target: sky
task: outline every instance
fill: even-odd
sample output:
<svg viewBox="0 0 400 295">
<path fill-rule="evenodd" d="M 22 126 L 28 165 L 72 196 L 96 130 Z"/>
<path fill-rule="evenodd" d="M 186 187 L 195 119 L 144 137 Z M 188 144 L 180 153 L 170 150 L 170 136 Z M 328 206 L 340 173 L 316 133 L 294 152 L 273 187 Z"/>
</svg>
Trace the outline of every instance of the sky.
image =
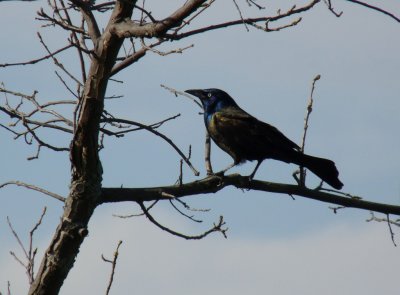
<svg viewBox="0 0 400 295">
<path fill-rule="evenodd" d="M 160 83 L 181 90 L 196 88 L 220 88 L 230 93 L 241 107 L 258 118 L 274 125 L 294 141 L 300 142 L 306 106 L 313 78 L 320 73 L 314 96 L 314 104 L 306 146 L 306 153 L 333 159 L 338 167 L 345 191 L 372 201 L 400 205 L 399 110 L 400 24 L 383 14 L 343 1 L 336 1 L 333 6 L 344 14 L 338 19 L 322 3 L 304 15 L 300 25 L 278 32 L 266 33 L 252 29 L 248 33 L 243 26 L 208 33 L 165 45 L 161 51 L 195 45 L 181 54 L 162 56 L 150 53 L 141 60 L 115 77 L 125 83 L 110 82 L 107 95 L 124 95 L 121 99 L 106 100 L 106 108 L 114 115 L 148 124 L 180 113 L 181 117 L 166 124 L 159 129 L 185 151 L 192 145 L 192 161 L 203 177 L 205 173 L 203 158 L 205 129 L 198 107 L 186 98 L 176 97 L 161 87 Z M 96 210 L 89 225 L 89 236 L 84 242 L 74 268 L 65 282 L 61 294 L 81 294 L 105 292 L 111 267 L 101 260 L 101 253 L 110 258 L 119 240 L 123 241 L 111 294 L 143 293 L 148 294 L 244 294 L 274 293 L 279 295 L 294 294 L 398 294 L 397 271 L 400 261 L 398 247 L 394 247 L 386 224 L 366 222 L 370 214 L 361 210 L 345 209 L 334 214 L 328 204 L 295 197 L 227 188 L 216 194 L 184 198 L 191 207 L 211 210 L 194 214 L 204 221 L 200 224 L 189 222 L 164 202 L 155 208 L 154 216 L 168 227 L 190 234 L 200 233 L 223 215 L 229 229 L 227 240 L 217 233 L 201 241 L 185 241 L 163 232 L 142 217 L 120 219 L 112 215 L 139 213 L 139 207 L 130 203 L 103 205 Z M 5 222 L 8 215 L 24 243 L 45 205 L 47 213 L 33 243 L 39 248 L 37 265 L 52 236 L 62 213 L 62 203 L 23 188 L 7 187 L 0 190 L 0 292 L 5 292 L 9 280 L 13 294 L 23 294 L 28 287 L 23 268 L 8 254 L 10 250 L 21 256 L 21 251 Z M 103 183 L 104 187 L 142 187 L 174 184 L 179 175 L 179 157 L 170 146 L 154 135 L 141 131 L 117 140 L 106 138 L 101 157 L 104 170 Z M 0 128 L 1 162 L 0 184 L 9 180 L 22 180 L 66 196 L 70 179 L 68 155 L 43 149 L 38 160 L 26 161 L 37 151 Z M 27 60 L 45 55 L 36 34 L 39 30 L 52 50 L 63 47 L 67 34 L 41 26 L 34 14 L 46 1 L 30 2 L 2 2 L 0 12 L 1 63 Z M 53 73 L 56 69 L 50 60 L 38 65 L 0 69 L 0 79 L 8 89 L 29 93 L 38 89 L 41 102 L 71 98 Z M 270 181 L 294 183 L 291 174 L 297 167 L 274 161 L 264 161 L 255 178 Z M 234 3 L 217 2 L 215 7 L 192 23 L 193 27 L 238 18 Z M 158 19 L 164 17 L 185 1 L 154 1 L 145 1 Z M 218 171 L 231 163 L 230 157 L 214 146 L 212 152 L 213 167 Z M 268 1 L 263 12 L 247 8 L 245 1 L 238 1 L 245 17 L 262 13 L 275 14 L 277 2 Z M 75 54 L 62 54 L 59 58 L 73 73 L 80 73 Z M 58 145 L 68 146 L 70 137 L 51 133 L 48 139 Z M 256 163 L 247 163 L 231 170 L 244 175 L 250 174 Z M 397 1 L 385 1 L 383 8 L 395 13 L 400 8 Z M 198 179 L 185 166 L 183 179 L 187 182 Z M 308 185 L 313 188 L 319 181 L 309 174 Z M 396 243 L 400 244 L 398 229 L 394 228 Z M 282 8 L 290 6 L 287 1 L 279 1 Z M 1 114 L 0 123 L 9 121 Z"/>
</svg>

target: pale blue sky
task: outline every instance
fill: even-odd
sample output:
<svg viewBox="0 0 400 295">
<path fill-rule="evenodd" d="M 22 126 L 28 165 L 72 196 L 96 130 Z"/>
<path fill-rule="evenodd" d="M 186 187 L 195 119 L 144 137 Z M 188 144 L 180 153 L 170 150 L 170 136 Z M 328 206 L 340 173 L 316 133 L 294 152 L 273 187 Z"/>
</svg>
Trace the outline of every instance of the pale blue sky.
<svg viewBox="0 0 400 295">
<path fill-rule="evenodd" d="M 329 158 L 336 162 L 345 191 L 373 201 L 400 204 L 399 110 L 400 24 L 382 14 L 342 1 L 335 1 L 335 8 L 344 11 L 342 18 L 335 18 L 322 3 L 303 16 L 303 21 L 296 27 L 279 32 L 267 33 L 238 27 L 209 33 L 166 45 L 165 49 L 195 44 L 183 54 L 161 57 L 151 53 L 116 77 L 125 83 L 110 83 L 108 94 L 124 95 L 123 99 L 106 101 L 106 108 L 116 115 L 144 123 L 151 123 L 178 113 L 182 116 L 159 129 L 185 150 L 192 144 L 192 161 L 204 177 L 203 150 L 204 126 L 197 106 L 184 97 L 177 98 L 158 85 L 163 84 L 179 89 L 218 87 L 229 92 L 244 109 L 258 118 L 276 126 L 294 141 L 299 142 L 302 134 L 303 118 L 312 80 L 318 73 L 323 77 L 316 84 L 315 101 L 306 149 L 309 153 Z M 298 198 L 294 201 L 288 196 L 257 192 L 244 192 L 230 188 L 214 195 L 186 198 L 192 206 L 213 209 L 209 214 L 199 214 L 205 221 L 201 226 L 189 223 L 165 204 L 155 210 L 155 216 L 170 227 L 190 233 L 198 233 L 223 214 L 229 228 L 228 241 L 217 235 L 200 242 L 181 241 L 155 228 L 143 219 L 118 220 L 111 215 L 138 212 L 134 204 L 108 204 L 97 209 L 90 225 L 90 235 L 85 242 L 75 268 L 66 282 L 62 294 L 82 294 L 103 292 L 106 288 L 97 281 L 105 282 L 110 268 L 100 260 L 100 253 L 110 256 L 119 239 L 124 240 L 113 294 L 125 294 L 131 291 L 149 294 L 192 294 L 217 293 L 242 294 L 247 290 L 249 294 L 267 293 L 280 294 L 377 294 L 397 295 L 398 285 L 394 277 L 400 261 L 397 248 L 392 246 L 386 225 L 365 223 L 370 213 L 351 209 L 342 210 L 335 216 L 326 204 Z M 172 184 L 178 176 L 178 155 L 161 139 L 142 131 L 119 140 L 105 139 L 106 147 L 101 153 L 104 169 L 104 186 L 135 187 Z M 45 205 L 49 211 L 36 237 L 41 253 L 47 245 L 62 212 L 62 204 L 45 196 L 18 188 L 0 189 L 0 291 L 6 291 L 6 280 L 11 280 L 16 295 L 24 292 L 24 271 L 8 254 L 9 249 L 21 253 L 6 224 L 6 215 L 10 217 L 21 235 L 28 232 Z M 4 129 L 0 129 L 2 170 L 0 181 L 19 180 L 32 183 L 63 195 L 68 193 L 69 175 L 68 155 L 43 150 L 39 160 L 26 161 L 36 150 L 20 141 L 15 141 Z M 35 35 L 38 29 L 54 50 L 64 45 L 64 35 L 40 28 L 40 23 L 33 21 L 37 8 L 47 4 L 43 1 L 31 2 L 2 2 L 0 14 L 1 63 L 32 59 L 45 54 Z M 55 68 L 51 60 L 35 66 L 0 69 L 0 79 L 8 88 L 29 93 L 37 89 L 41 101 L 70 98 L 54 75 Z M 295 166 L 273 161 L 265 161 L 257 174 L 258 179 L 293 183 L 291 176 Z M 222 2 L 194 26 L 206 21 L 217 21 L 222 14 L 228 20 L 238 17 L 234 4 Z M 213 162 L 216 171 L 231 163 L 231 158 L 214 147 Z M 165 16 L 183 1 L 162 1 L 162 8 L 152 10 L 157 19 Z M 59 57 L 75 74 L 80 71 L 74 55 L 63 55 Z M 231 171 L 249 175 L 255 164 L 248 163 Z M 52 143 L 68 144 L 69 138 L 50 133 Z M 398 1 L 385 1 L 385 6 L 393 12 L 400 11 Z M 185 168 L 184 181 L 197 179 Z M 273 14 L 276 9 L 267 4 L 267 15 Z M 309 185 L 317 185 L 317 180 L 310 176 Z M 160 1 L 146 1 L 150 8 Z"/>
</svg>

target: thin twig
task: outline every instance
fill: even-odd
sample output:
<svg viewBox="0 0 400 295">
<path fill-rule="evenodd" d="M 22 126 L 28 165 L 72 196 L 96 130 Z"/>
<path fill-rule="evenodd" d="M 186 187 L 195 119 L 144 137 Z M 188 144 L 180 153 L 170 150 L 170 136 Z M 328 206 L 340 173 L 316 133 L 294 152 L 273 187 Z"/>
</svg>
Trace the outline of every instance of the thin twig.
<svg viewBox="0 0 400 295">
<path fill-rule="evenodd" d="M 112 267 L 109 281 L 106 292 L 106 295 L 108 295 L 110 291 L 113 281 L 115 273 L 115 270 L 119 253 L 119 248 L 123 242 L 120 240 L 114 253 L 113 261 L 106 259 L 102 254 L 101 257 L 103 260 L 104 261 L 112 264 Z"/>
<path fill-rule="evenodd" d="M 82 29 L 78 27 L 71 25 L 67 24 L 64 19 L 62 19 L 59 15 L 60 19 L 57 19 L 46 14 L 42 8 L 37 12 L 37 13 L 39 17 L 34 18 L 37 20 L 50 22 L 48 23 L 50 24 L 42 25 L 42 27 L 47 27 L 51 26 L 52 27 L 56 25 L 60 26 L 63 29 L 69 31 L 76 32 L 81 34 L 88 35 L 89 34 Z M 56 11 L 58 10 L 53 10 Z"/>
<path fill-rule="evenodd" d="M 191 100 L 202 109 L 203 109 L 202 105 L 192 96 L 189 94 L 185 92 L 178 90 L 175 89 L 162 84 L 160 86 L 165 89 L 171 92 L 177 97 L 178 97 L 178 95 L 184 96 L 190 99 Z"/>
<path fill-rule="evenodd" d="M 280 31 L 284 29 L 298 25 L 302 20 L 302 18 L 300 17 L 290 22 L 290 23 L 275 27 L 271 28 L 269 24 L 273 21 L 271 21 L 267 20 L 264 27 L 259 25 L 255 23 L 251 23 L 249 24 L 257 29 L 267 32 L 275 32 Z"/>
<path fill-rule="evenodd" d="M 371 216 L 370 218 L 365 221 L 369 222 L 371 221 L 382 222 L 386 222 L 388 226 L 392 241 L 395 247 L 396 246 L 398 245 L 395 243 L 394 236 L 395 235 L 392 229 L 391 225 L 394 225 L 400 227 L 400 219 L 398 219 L 395 221 L 390 219 L 389 214 L 386 214 L 386 218 L 380 218 L 376 217 L 372 211 L 370 212 Z"/>
<path fill-rule="evenodd" d="M 178 198 L 176 198 L 174 199 L 183 205 L 185 209 L 195 212 L 208 212 L 212 210 L 210 209 L 204 209 L 194 208 L 190 207 L 187 203 Z"/>
<path fill-rule="evenodd" d="M 120 124 L 105 122 L 111 124 L 113 127 L 121 129 L 125 129 L 125 130 L 113 132 L 108 132 L 107 135 L 111 135 L 116 136 L 118 137 L 127 133 L 128 133 L 145 129 L 140 127 L 131 128 L 130 129 L 131 125 L 124 126 Z M 160 127 L 165 123 L 171 120 L 173 120 L 181 116 L 181 114 L 177 114 L 177 115 L 172 116 L 162 120 L 158 122 L 147 125 L 150 128 L 156 129 Z M 104 111 L 105 114 L 113 118 L 115 117 L 106 111 Z M 104 129 L 103 128 L 100 130 L 104 132 Z"/>
<path fill-rule="evenodd" d="M 71 34 L 72 36 L 72 40 L 70 40 L 70 44 L 74 44 L 78 45 L 76 47 L 80 63 L 83 85 L 86 81 L 86 74 L 85 63 L 81 47 L 79 44 L 79 39 L 76 32 L 72 30 Z M 61 4 L 64 9 L 63 11 L 65 15 L 65 18 L 68 24 L 72 26 L 72 22 L 70 17 L 68 11 L 65 6 L 64 1 L 60 0 L 59 0 Z M 85 12 L 82 8 L 83 19 L 85 16 Z M 84 25 L 82 22 L 81 28 L 84 29 Z"/>
<path fill-rule="evenodd" d="M 30 275 L 30 283 L 32 284 L 34 280 L 34 267 L 35 257 L 37 252 L 37 248 L 33 249 L 33 237 L 35 232 L 41 224 L 47 209 L 48 208 L 44 207 L 41 215 L 39 219 L 33 228 L 29 233 L 29 253 L 28 251 L 29 259 L 29 265 L 28 263 L 29 268 L 28 271 Z"/>
<path fill-rule="evenodd" d="M 23 120 L 23 124 L 27 129 L 29 132 L 37 142 L 39 145 L 44 146 L 54 151 L 69 151 L 69 148 L 61 147 L 57 147 L 49 144 L 41 140 L 32 128 L 29 127 L 29 126 L 25 120 Z"/>
<path fill-rule="evenodd" d="M 341 17 L 341 16 L 343 13 L 343 11 L 339 12 L 339 13 L 335 11 L 331 2 L 331 0 L 324 0 L 325 4 L 327 5 L 329 10 L 337 17 Z"/>
<path fill-rule="evenodd" d="M 10 220 L 7 215 L 7 222 L 11 231 L 25 255 L 26 263 L 19 259 L 14 252 L 10 251 L 10 255 L 12 255 L 17 262 L 25 268 L 26 273 L 28 277 L 29 282 L 30 286 L 34 280 L 34 264 L 37 251 L 37 248 L 33 249 L 33 237 L 35 232 L 41 224 L 44 216 L 46 212 L 46 208 L 45 206 L 39 219 L 35 225 L 32 229 L 29 234 L 29 245 L 27 251 L 18 235 L 14 229 Z"/>
<path fill-rule="evenodd" d="M 114 214 L 111 216 L 116 217 L 123 219 L 129 218 L 136 217 L 144 216 L 144 213 L 142 212 L 140 213 L 134 214 L 122 215 Z M 155 200 L 157 201 L 152 202 L 150 206 L 147 207 L 147 210 L 150 211 L 159 201 L 160 200 Z"/>
<path fill-rule="evenodd" d="M 200 175 L 200 174 L 195 168 L 192 164 L 190 160 L 186 157 L 182 151 L 177 147 L 173 141 L 163 134 L 146 125 L 136 122 L 128 120 L 115 118 L 105 118 L 101 120 L 104 122 L 129 124 L 131 125 L 135 125 L 152 133 L 162 138 L 174 148 L 196 176 Z"/>
<path fill-rule="evenodd" d="M 52 197 L 60 201 L 65 202 L 66 198 L 62 196 L 52 192 L 46 190 L 41 188 L 34 185 L 29 184 L 19 181 L 9 181 L 0 185 L 0 189 L 8 185 L 15 185 L 27 188 L 28 189 L 34 190 L 44 194 Z"/>
<path fill-rule="evenodd" d="M 307 133 L 309 125 L 308 126 L 310 115 L 313 109 L 313 95 L 315 87 L 315 83 L 320 79 L 320 75 L 317 75 L 313 80 L 312 84 L 311 91 L 308 102 L 307 107 L 306 115 L 304 119 L 304 130 L 301 143 L 300 149 L 303 154 L 305 150 L 305 145 Z"/>
<path fill-rule="evenodd" d="M 394 238 L 394 233 L 392 229 L 390 220 L 389 215 L 388 213 L 387 215 L 387 223 L 390 233 L 392 241 L 395 247 L 397 247 L 397 243 L 396 245 Z"/>
<path fill-rule="evenodd" d="M 10 220 L 9 216 L 6 217 L 8 225 L 13 235 L 17 241 L 20 247 L 23 251 L 26 258 L 26 259 L 30 259 L 29 258 L 28 254 L 21 240 L 18 235 L 14 229 Z M 20 264 L 26 268 L 26 266 L 21 260 L 17 259 Z M 14 257 L 16 256 L 12 254 Z"/>
<path fill-rule="evenodd" d="M 62 77 L 56 70 L 55 73 L 58 78 L 64 86 L 73 96 L 79 100 L 79 95 L 78 95 L 68 86 L 66 82 Z"/>
<path fill-rule="evenodd" d="M 146 216 L 151 222 L 161 229 L 173 235 L 189 240 L 197 240 L 201 239 L 214 232 L 221 232 L 225 238 L 227 238 L 226 233 L 227 229 L 229 228 L 224 228 L 222 227 L 226 224 L 225 223 L 222 216 L 220 216 L 218 224 L 214 224 L 214 226 L 210 229 L 199 235 L 191 236 L 180 233 L 170 229 L 161 224 L 155 220 L 153 216 L 149 213 L 143 202 L 138 202 L 139 205 Z"/>
<path fill-rule="evenodd" d="M 190 19 L 183 20 L 181 25 L 174 29 L 173 34 L 175 35 L 186 26 L 190 25 L 191 21 L 196 18 L 212 5 L 215 1 L 216 0 L 210 0 L 209 2 L 202 4 L 203 5 L 188 18 Z"/>
<path fill-rule="evenodd" d="M 23 65 L 35 64 L 42 61 L 53 57 L 59 53 L 60 53 L 74 46 L 71 44 L 70 44 L 47 55 L 40 58 L 39 58 L 24 62 L 10 63 L 8 63 L 0 64 L 0 68 L 1 67 L 18 66 Z"/>
<path fill-rule="evenodd" d="M 313 97 L 315 86 L 316 81 L 318 81 L 321 77 L 322 76 L 318 75 L 313 79 L 309 100 L 308 102 L 306 115 L 304 119 L 304 128 L 300 149 L 301 153 L 305 153 L 305 145 L 307 133 L 309 125 L 309 123 L 310 115 L 313 109 L 313 101 L 314 103 Z M 304 167 L 300 165 L 300 177 L 299 182 L 300 180 L 300 185 L 305 185 L 306 175 L 306 171 Z"/>
<path fill-rule="evenodd" d="M 249 29 L 243 18 L 241 10 L 239 6 L 236 1 L 237 0 L 232 0 L 235 5 L 236 8 L 239 14 L 240 19 L 243 21 L 243 24 L 245 28 L 247 31 L 248 33 L 249 31 Z"/>
<path fill-rule="evenodd" d="M 343 209 L 347 209 L 346 208 L 345 206 L 334 206 L 336 207 L 332 206 L 327 207 L 332 210 L 334 214 L 337 214 L 338 211 Z"/>
<path fill-rule="evenodd" d="M 166 37 L 172 40 L 178 40 L 194 35 L 203 33 L 208 31 L 212 31 L 237 25 L 242 25 L 244 21 L 246 24 L 254 26 L 257 22 L 269 22 L 269 23 L 283 19 L 293 15 L 301 13 L 309 10 L 313 8 L 313 7 L 322 0 L 314 0 L 309 3 L 303 6 L 298 8 L 294 6 L 284 13 L 280 13 L 274 16 L 269 16 L 254 18 L 248 18 L 241 20 L 241 19 L 208 26 L 196 29 L 178 34 L 165 34 L 165 38 Z M 282 28 L 280 29 L 290 26 L 296 25 L 301 19 L 297 19 L 297 20 L 288 25 L 280 27 Z M 266 28 L 262 30 L 268 31 Z M 272 30 L 277 30 L 275 29 L 269 29 Z"/>
<path fill-rule="evenodd" d="M 57 66 L 74 81 L 82 86 L 84 85 L 76 78 L 65 68 L 63 64 L 58 61 L 58 59 L 53 56 L 52 57 L 53 61 L 56 66 Z M 40 33 L 38 32 L 37 32 L 40 42 L 48 53 L 51 54 L 51 53 L 48 47 L 44 41 Z"/>
<path fill-rule="evenodd" d="M 196 219 L 195 220 L 194 215 L 189 215 L 180 210 L 174 203 L 173 200 L 171 200 L 169 201 L 172 206 L 178 213 L 191 220 L 192 221 L 199 223 L 201 223 L 204 221 L 200 220 Z"/>
<path fill-rule="evenodd" d="M 265 8 L 265 7 L 260 5 L 253 0 L 246 0 L 246 1 L 250 7 L 251 6 L 253 5 L 255 6 L 260 10 L 266 9 Z"/>
<path fill-rule="evenodd" d="M 151 46 L 146 45 L 143 38 L 141 40 L 141 44 L 143 48 L 147 50 L 157 54 L 161 56 L 166 56 L 172 54 L 181 54 L 186 50 L 194 47 L 194 44 L 189 45 L 181 48 L 178 48 L 167 51 L 162 51 L 158 50 Z"/>
<path fill-rule="evenodd" d="M 373 10 L 375 10 L 384 14 L 390 17 L 398 22 L 400 22 L 400 18 L 395 16 L 395 15 L 383 9 L 373 5 L 359 1 L 355 0 L 348 0 L 346 1 L 350 2 L 364 6 Z"/>
<path fill-rule="evenodd" d="M 184 184 L 183 183 L 183 161 L 181 158 L 179 162 L 180 163 L 179 166 L 179 174 L 177 182 L 180 185 Z"/>
<path fill-rule="evenodd" d="M 177 182 L 180 185 L 182 185 L 183 181 L 183 161 L 181 158 L 179 168 L 179 173 L 180 171 L 179 176 Z M 190 159 L 191 157 L 191 145 L 189 145 L 189 149 L 187 159 Z"/>
</svg>

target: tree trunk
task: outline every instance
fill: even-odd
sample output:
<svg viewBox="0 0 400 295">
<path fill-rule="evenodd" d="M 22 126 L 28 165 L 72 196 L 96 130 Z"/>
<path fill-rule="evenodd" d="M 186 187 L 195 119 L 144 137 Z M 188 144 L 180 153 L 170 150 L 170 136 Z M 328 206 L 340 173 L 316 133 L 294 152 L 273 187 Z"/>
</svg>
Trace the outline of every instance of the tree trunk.
<svg viewBox="0 0 400 295">
<path fill-rule="evenodd" d="M 28 294 L 58 294 L 63 283 L 74 263 L 81 244 L 88 233 L 87 225 L 94 210 L 99 203 L 99 198 L 101 193 L 102 169 L 98 151 L 99 124 L 104 105 L 104 99 L 110 72 L 114 64 L 123 40 L 111 34 L 110 29 L 114 23 L 131 17 L 135 1 L 117 2 L 107 27 L 102 35 L 96 39 L 92 38 L 95 43 L 95 51 L 93 55 L 90 70 L 85 84 L 80 112 L 74 136 L 72 141 L 70 154 L 72 167 L 72 178 L 70 188 L 70 192 L 65 204 L 63 217 L 47 250 L 42 261 L 37 275 L 30 289 Z"/>
</svg>

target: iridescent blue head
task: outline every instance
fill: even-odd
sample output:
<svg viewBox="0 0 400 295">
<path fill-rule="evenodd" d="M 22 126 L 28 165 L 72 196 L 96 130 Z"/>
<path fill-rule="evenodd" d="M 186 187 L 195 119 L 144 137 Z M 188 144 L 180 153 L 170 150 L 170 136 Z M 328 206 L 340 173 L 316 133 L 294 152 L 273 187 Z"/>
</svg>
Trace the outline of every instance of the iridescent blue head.
<svg viewBox="0 0 400 295">
<path fill-rule="evenodd" d="M 219 89 L 212 88 L 210 89 L 196 89 L 186 90 L 185 92 L 190 94 L 199 98 L 203 106 L 206 116 L 214 113 L 219 111 L 224 108 L 238 105 L 236 103 L 231 96 L 224 91 Z"/>
</svg>

